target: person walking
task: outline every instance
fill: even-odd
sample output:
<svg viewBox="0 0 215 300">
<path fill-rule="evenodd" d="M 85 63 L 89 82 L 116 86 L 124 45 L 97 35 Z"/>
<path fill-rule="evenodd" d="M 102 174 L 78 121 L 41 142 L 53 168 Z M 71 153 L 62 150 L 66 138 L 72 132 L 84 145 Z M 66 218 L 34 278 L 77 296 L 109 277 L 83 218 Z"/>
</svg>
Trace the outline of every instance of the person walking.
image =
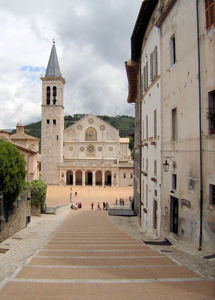
<svg viewBox="0 0 215 300">
<path fill-rule="evenodd" d="M 92 201 L 91 206 L 92 211 L 93 210 L 94 204 Z"/>
<path fill-rule="evenodd" d="M 98 201 L 97 210 L 101 210 L 100 203 Z"/>
<path fill-rule="evenodd" d="M 103 202 L 103 210 L 105 210 L 106 206 L 106 204 L 107 203 Z"/>
</svg>

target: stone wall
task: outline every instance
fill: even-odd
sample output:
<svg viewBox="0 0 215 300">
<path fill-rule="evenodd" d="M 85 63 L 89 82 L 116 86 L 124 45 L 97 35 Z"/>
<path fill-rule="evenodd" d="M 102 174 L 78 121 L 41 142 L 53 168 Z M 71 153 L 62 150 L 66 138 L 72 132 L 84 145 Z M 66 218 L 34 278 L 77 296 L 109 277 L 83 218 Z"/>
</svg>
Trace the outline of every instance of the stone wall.
<svg viewBox="0 0 215 300">
<path fill-rule="evenodd" d="M 1 225 L 0 230 L 0 241 L 2 241 L 8 238 L 14 234 L 27 226 L 27 217 L 31 215 L 30 204 L 28 200 L 27 199 L 27 193 L 26 195 L 22 195 L 19 200 L 17 200 L 16 204 L 15 213 L 10 216 L 9 219 L 8 223 L 3 222 Z"/>
</svg>

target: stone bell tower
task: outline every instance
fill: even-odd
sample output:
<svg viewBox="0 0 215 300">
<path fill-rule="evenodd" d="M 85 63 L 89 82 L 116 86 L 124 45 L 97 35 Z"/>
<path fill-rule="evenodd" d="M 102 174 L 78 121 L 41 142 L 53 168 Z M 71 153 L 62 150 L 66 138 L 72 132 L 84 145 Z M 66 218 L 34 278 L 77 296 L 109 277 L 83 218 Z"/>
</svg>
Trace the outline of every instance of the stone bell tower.
<svg viewBox="0 0 215 300">
<path fill-rule="evenodd" d="M 41 77 L 42 83 L 42 105 L 41 128 L 41 158 L 42 156 L 41 166 L 42 180 L 48 184 L 59 184 L 60 180 L 59 164 L 63 161 L 63 142 L 64 120 L 64 87 L 65 81 L 60 71 L 57 55 L 56 51 L 55 42 L 53 41 L 51 52 L 45 76 Z"/>
</svg>

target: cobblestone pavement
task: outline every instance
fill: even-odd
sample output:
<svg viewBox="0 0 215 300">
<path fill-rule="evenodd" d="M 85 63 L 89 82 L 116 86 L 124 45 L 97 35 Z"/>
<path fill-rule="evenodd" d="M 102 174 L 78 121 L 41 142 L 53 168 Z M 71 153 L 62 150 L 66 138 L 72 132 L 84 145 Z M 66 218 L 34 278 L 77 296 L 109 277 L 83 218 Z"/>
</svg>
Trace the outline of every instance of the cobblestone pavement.
<svg viewBox="0 0 215 300">
<path fill-rule="evenodd" d="M 148 300 L 189 299 L 215 299 L 215 281 L 204 277 L 164 253 L 155 250 L 141 242 L 137 237 L 138 233 L 135 233 L 135 219 L 128 221 L 123 221 L 118 218 L 118 223 L 128 231 L 129 235 L 110 219 L 105 211 L 85 210 L 71 211 L 64 221 L 65 215 L 61 219 L 57 216 L 58 220 L 54 232 L 50 228 L 46 238 L 46 243 L 42 242 L 37 251 L 26 260 L 10 278 L 2 282 L 0 293 L 0 300 L 24 300 L 29 299 L 34 300 L 89 300 L 93 299 L 106 300 L 125 300 L 144 299 Z M 14 256 L 22 249 L 18 246 L 6 253 L 10 257 L 10 251 L 14 250 Z M 134 222 L 130 230 L 124 222 Z M 35 233 L 39 237 L 39 233 L 35 229 Z"/>
</svg>

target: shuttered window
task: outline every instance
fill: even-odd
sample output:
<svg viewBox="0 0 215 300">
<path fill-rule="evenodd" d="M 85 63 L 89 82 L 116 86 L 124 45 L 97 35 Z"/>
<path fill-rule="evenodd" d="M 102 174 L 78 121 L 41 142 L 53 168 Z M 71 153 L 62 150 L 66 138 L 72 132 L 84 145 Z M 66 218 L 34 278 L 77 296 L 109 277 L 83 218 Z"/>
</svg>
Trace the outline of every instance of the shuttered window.
<svg viewBox="0 0 215 300">
<path fill-rule="evenodd" d="M 151 53 L 150 56 L 150 78 L 151 82 L 155 79 L 158 74 L 158 56 L 157 45 Z"/>
<path fill-rule="evenodd" d="M 215 24 L 215 0 L 205 0 L 205 7 L 206 23 L 206 29 L 208 30 L 214 26 Z"/>
<path fill-rule="evenodd" d="M 144 90 L 145 92 L 148 87 L 148 63 L 147 61 L 143 69 L 143 73 L 144 79 L 143 77 L 144 85 Z"/>
</svg>

